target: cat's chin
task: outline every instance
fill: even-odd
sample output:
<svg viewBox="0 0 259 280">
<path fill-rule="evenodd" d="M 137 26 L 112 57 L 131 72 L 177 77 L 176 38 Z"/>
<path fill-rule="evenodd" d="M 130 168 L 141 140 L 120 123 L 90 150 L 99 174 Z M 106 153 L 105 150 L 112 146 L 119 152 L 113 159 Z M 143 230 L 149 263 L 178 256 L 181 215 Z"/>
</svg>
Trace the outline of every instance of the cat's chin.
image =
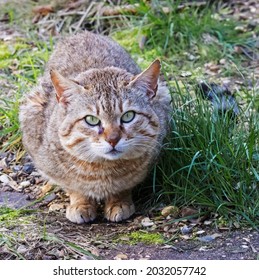
<svg viewBox="0 0 259 280">
<path fill-rule="evenodd" d="M 118 151 L 116 150 L 112 150 L 112 151 L 105 153 L 103 156 L 104 159 L 112 160 L 116 160 L 124 158 L 124 156 L 123 152 Z"/>
</svg>

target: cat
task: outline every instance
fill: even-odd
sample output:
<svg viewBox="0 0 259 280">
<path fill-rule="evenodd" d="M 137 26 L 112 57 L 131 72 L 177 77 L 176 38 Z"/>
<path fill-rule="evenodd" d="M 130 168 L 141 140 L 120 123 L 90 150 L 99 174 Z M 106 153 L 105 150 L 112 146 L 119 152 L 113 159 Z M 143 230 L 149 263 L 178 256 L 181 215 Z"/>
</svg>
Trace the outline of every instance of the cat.
<svg viewBox="0 0 259 280">
<path fill-rule="evenodd" d="M 24 147 L 31 156 L 36 166 L 51 182 L 61 186 L 70 195 L 70 204 L 66 210 L 66 218 L 76 224 L 92 222 L 97 216 L 97 206 L 100 201 L 104 201 L 104 215 L 107 220 L 114 222 L 118 222 L 128 218 L 134 213 L 135 209 L 131 194 L 132 189 L 144 179 L 158 155 L 168 127 L 170 107 L 170 95 L 165 83 L 159 80 L 160 70 L 160 60 L 155 60 L 143 73 L 126 51 L 117 43 L 108 37 L 86 31 L 79 34 L 67 36 L 56 47 L 48 62 L 44 73 L 37 86 L 22 99 L 19 117 Z"/>
</svg>

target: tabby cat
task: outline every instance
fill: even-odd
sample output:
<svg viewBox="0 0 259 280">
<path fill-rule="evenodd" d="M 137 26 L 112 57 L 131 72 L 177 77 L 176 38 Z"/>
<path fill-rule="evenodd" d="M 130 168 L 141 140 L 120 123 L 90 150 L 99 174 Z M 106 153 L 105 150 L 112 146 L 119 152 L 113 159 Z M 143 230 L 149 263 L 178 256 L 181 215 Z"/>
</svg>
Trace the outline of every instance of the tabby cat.
<svg viewBox="0 0 259 280">
<path fill-rule="evenodd" d="M 84 32 L 66 38 L 58 44 L 48 63 L 44 74 L 38 84 L 23 100 L 20 107 L 20 120 L 24 146 L 31 156 L 36 166 L 50 181 L 63 187 L 70 197 L 70 204 L 66 210 L 66 217 L 71 221 L 78 224 L 90 222 L 96 218 L 98 201 L 104 201 L 104 216 L 111 221 L 118 222 L 131 216 L 135 210 L 130 191 L 145 178 L 150 167 L 154 162 L 160 150 L 162 142 L 167 130 L 170 106 L 170 97 L 165 84 L 159 81 L 160 67 L 160 60 L 155 60 L 146 70 L 142 72 L 125 50 L 110 38 L 88 32 Z"/>
</svg>

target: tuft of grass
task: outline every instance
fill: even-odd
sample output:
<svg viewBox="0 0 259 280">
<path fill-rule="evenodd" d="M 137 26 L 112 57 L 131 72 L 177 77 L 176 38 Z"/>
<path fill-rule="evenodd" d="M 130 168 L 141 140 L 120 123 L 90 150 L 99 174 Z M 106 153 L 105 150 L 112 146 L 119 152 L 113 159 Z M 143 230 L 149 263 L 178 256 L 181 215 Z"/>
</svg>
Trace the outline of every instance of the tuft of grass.
<svg viewBox="0 0 259 280">
<path fill-rule="evenodd" d="M 14 44 L 3 43 L 0 47 L 0 70 L 3 74 L 0 75 L 6 80 L 5 86 L 0 97 L 0 150 L 21 150 L 21 135 L 19 127 L 19 103 L 22 96 L 32 88 L 41 74 L 44 66 L 50 54 L 50 50 L 52 49 L 52 40 L 50 39 L 48 43 L 37 40 L 32 37 L 27 41 L 19 39 Z"/>
<path fill-rule="evenodd" d="M 258 226 L 259 208 L 259 113 L 254 106 L 254 99 L 257 95 L 254 91 L 252 100 L 243 107 L 239 116 L 238 122 L 229 119 L 227 114 L 220 117 L 216 112 L 212 110 L 209 103 L 198 98 L 186 88 L 182 90 L 178 87 L 173 95 L 173 108 L 172 121 L 173 125 L 164 148 L 164 155 L 160 163 L 157 167 L 160 173 L 159 181 L 163 188 L 163 195 L 168 198 L 171 203 L 177 205 L 189 205 L 210 210 L 218 213 L 229 221 L 234 220 L 242 221 L 254 226 Z"/>
<path fill-rule="evenodd" d="M 204 65 L 205 63 L 218 61 L 223 58 L 228 59 L 239 68 L 241 68 L 240 54 L 235 53 L 235 46 L 242 46 L 246 48 L 248 53 L 255 45 L 257 40 L 253 37 L 254 31 L 248 31 L 241 34 L 236 28 L 240 23 L 232 19 L 222 16 L 220 5 L 217 6 L 209 4 L 204 7 L 187 7 L 184 9 L 178 9 L 182 1 L 162 1 L 154 0 L 152 1 L 140 1 L 135 15 L 128 15 L 128 20 L 125 29 L 121 28 L 112 32 L 117 40 L 128 50 L 133 54 L 138 62 L 140 56 L 141 60 L 145 60 L 153 51 L 153 59 L 160 56 L 165 62 L 167 72 L 183 70 L 191 71 L 190 70 Z M 221 72 L 228 76 L 232 75 L 234 70 L 228 67 Z M 141 40 L 146 40 L 144 45 L 141 50 L 138 45 Z"/>
</svg>

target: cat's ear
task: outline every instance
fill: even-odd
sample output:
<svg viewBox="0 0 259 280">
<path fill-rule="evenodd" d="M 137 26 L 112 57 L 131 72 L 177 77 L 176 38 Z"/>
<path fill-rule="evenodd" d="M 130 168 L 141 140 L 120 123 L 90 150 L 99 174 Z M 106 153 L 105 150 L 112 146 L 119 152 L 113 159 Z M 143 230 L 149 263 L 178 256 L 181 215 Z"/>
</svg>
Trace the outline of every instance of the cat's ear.
<svg viewBox="0 0 259 280">
<path fill-rule="evenodd" d="M 66 78 L 59 73 L 59 72 L 55 70 L 51 70 L 50 72 L 50 76 L 54 87 L 56 92 L 56 97 L 58 101 L 59 102 L 64 101 L 62 102 L 66 102 L 64 96 L 63 97 L 64 92 L 70 89 L 74 89 L 78 87 L 78 84 L 71 80 Z"/>
<path fill-rule="evenodd" d="M 149 97 L 150 98 L 154 98 L 156 94 L 158 86 L 158 80 L 159 78 L 161 65 L 159 60 L 157 59 L 145 70 L 134 78 L 130 83 L 130 85 L 134 85 L 138 87 L 143 88 L 145 89 L 147 94 Z"/>
</svg>

